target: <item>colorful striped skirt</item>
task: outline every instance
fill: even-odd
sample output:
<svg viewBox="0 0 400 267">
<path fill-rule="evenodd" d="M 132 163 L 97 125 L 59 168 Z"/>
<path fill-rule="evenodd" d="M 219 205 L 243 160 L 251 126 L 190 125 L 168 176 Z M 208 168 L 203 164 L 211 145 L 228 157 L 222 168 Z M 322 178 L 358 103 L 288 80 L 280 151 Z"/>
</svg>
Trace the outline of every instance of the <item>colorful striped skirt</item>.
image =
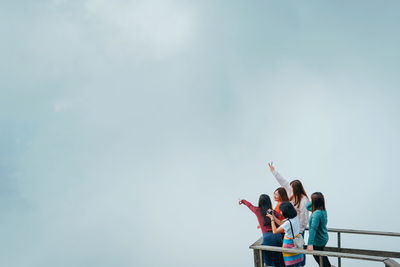
<svg viewBox="0 0 400 267">
<path fill-rule="evenodd" d="M 290 253 L 283 252 L 283 256 L 284 260 L 286 266 L 291 266 L 296 265 L 300 266 L 300 264 L 304 259 L 304 254 Z M 283 241 L 283 248 L 294 248 L 294 244 L 293 239 L 288 239 L 290 238 L 285 237 Z"/>
</svg>

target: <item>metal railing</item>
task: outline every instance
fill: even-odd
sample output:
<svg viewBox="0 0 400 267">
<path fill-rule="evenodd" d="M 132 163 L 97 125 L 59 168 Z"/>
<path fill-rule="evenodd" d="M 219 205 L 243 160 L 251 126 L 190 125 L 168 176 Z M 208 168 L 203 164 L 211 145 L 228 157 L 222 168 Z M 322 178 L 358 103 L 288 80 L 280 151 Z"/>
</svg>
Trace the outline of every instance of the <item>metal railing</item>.
<svg viewBox="0 0 400 267">
<path fill-rule="evenodd" d="M 346 229 L 328 228 L 328 232 L 332 232 L 337 233 L 337 247 L 325 247 L 324 251 L 311 251 L 295 249 L 290 249 L 279 247 L 261 245 L 262 241 L 262 237 L 249 247 L 254 251 L 254 261 L 255 267 L 260 267 L 264 266 L 263 254 L 263 250 L 269 251 L 282 252 L 299 253 L 319 256 L 320 262 L 320 266 L 322 266 L 322 256 L 334 257 L 338 257 L 338 266 L 341 267 L 341 258 L 356 259 L 358 260 L 375 261 L 384 263 L 388 267 L 400 267 L 400 264 L 390 258 L 400 258 L 400 252 L 391 251 L 371 250 L 347 248 L 341 248 L 341 233 L 352 234 L 372 235 L 385 236 L 400 237 L 400 233 L 391 232 L 369 231 Z"/>
</svg>

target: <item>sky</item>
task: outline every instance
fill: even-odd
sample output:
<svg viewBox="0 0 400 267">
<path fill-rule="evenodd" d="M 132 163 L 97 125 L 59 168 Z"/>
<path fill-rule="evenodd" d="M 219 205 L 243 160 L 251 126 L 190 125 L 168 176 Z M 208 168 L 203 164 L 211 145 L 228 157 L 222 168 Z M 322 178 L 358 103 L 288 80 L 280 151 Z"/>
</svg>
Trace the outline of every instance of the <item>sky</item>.
<svg viewBox="0 0 400 267">
<path fill-rule="evenodd" d="M 328 227 L 400 232 L 398 206 L 400 142 L 400 89 L 400 44 L 399 1 L 279 1 L 79 0 L 0 1 L 0 237 L 0 261 L 2 266 L 25 267 L 190 266 L 253 266 L 252 252 L 248 247 L 261 236 L 255 216 L 246 208 L 237 204 L 238 198 L 244 198 L 256 204 L 260 193 L 271 195 L 279 185 L 267 168 L 267 162 L 273 161 L 276 168 L 287 180 L 300 179 L 309 195 L 316 191 L 324 192 L 328 214 Z M 342 246 L 392 250 L 398 243 L 395 238 L 344 236 Z M 351 260 L 344 263 L 353 266 L 377 266 L 382 264 Z M 309 256 L 307 266 L 317 266 Z M 331 236 L 329 245 L 336 245 L 335 236 Z"/>
</svg>

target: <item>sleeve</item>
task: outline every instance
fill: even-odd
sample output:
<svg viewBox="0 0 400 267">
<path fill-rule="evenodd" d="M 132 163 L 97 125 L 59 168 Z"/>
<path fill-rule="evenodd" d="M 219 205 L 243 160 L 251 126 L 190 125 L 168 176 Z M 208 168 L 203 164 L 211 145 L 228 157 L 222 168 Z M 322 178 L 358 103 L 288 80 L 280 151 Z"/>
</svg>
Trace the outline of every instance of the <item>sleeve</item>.
<svg viewBox="0 0 400 267">
<path fill-rule="evenodd" d="M 319 225 L 321 220 L 321 216 L 318 215 L 320 214 L 314 213 L 313 216 L 312 220 L 311 220 L 309 232 L 308 245 L 312 245 L 314 244 L 315 234 L 316 236 L 316 231 Z"/>
<path fill-rule="evenodd" d="M 288 181 L 283 177 L 276 171 L 274 171 L 273 174 L 276 179 L 280 185 L 286 189 L 289 199 L 292 195 L 292 190 L 289 181 Z"/>
<path fill-rule="evenodd" d="M 256 210 L 256 207 L 255 207 L 249 202 L 243 199 L 242 201 L 244 205 L 245 204 L 254 214 Z"/>
<path fill-rule="evenodd" d="M 280 227 L 284 230 L 285 234 L 286 235 L 289 231 L 290 226 L 288 221 L 285 221 Z"/>
<path fill-rule="evenodd" d="M 309 211 L 312 211 L 312 204 L 310 200 L 306 205 L 306 209 Z"/>
</svg>

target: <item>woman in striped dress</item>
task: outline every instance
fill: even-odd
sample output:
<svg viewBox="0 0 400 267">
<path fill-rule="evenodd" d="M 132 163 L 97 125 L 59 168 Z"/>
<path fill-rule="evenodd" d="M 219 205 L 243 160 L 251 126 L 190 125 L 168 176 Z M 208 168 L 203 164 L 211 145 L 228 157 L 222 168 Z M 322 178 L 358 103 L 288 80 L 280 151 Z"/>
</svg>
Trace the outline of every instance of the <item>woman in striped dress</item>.
<svg viewBox="0 0 400 267">
<path fill-rule="evenodd" d="M 280 209 L 282 212 L 282 214 L 285 219 L 281 225 L 277 228 L 276 221 L 280 221 L 273 215 L 269 214 L 266 215 L 271 219 L 272 232 L 275 234 L 280 233 L 285 233 L 284 238 L 283 244 L 283 248 L 295 248 L 293 240 L 297 236 L 301 235 L 300 230 L 300 225 L 296 210 L 290 202 L 284 202 L 280 205 Z M 296 267 L 300 267 L 304 259 L 304 254 L 293 253 L 289 253 L 283 252 L 284 261 L 286 266 Z"/>
</svg>

